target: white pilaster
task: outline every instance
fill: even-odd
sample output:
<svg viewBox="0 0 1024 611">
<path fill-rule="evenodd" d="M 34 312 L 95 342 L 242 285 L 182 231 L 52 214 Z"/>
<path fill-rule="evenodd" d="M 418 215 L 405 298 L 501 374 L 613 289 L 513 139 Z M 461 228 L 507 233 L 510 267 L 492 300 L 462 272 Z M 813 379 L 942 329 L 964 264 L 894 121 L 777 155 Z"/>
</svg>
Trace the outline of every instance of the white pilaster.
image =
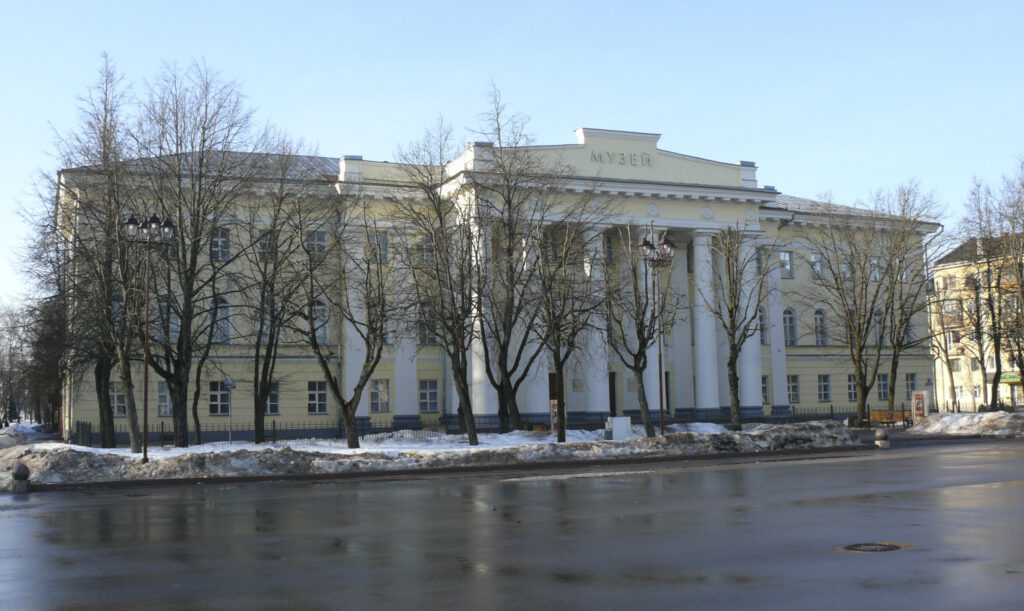
<svg viewBox="0 0 1024 611">
<path fill-rule="evenodd" d="M 789 405 L 787 387 L 787 374 L 785 344 L 783 321 L 783 307 L 781 285 L 781 272 L 777 265 L 773 265 L 769 271 L 769 293 L 767 299 L 768 304 L 770 365 L 771 369 L 771 395 L 773 415 L 789 414 Z"/>
<path fill-rule="evenodd" d="M 697 410 L 716 410 L 720 407 L 719 396 L 719 368 L 717 326 L 714 315 L 707 305 L 707 301 L 714 302 L 711 239 L 711 234 L 699 232 L 694 235 L 694 272 L 695 280 L 694 309 L 695 370 L 696 380 L 695 396 Z"/>
<path fill-rule="evenodd" d="M 419 391 L 416 361 L 416 351 L 411 340 L 404 338 L 396 343 L 394 357 L 394 414 L 397 419 L 418 419 L 419 415 L 418 395 Z"/>
<path fill-rule="evenodd" d="M 608 377 L 608 350 L 607 331 L 604 325 L 595 320 L 593 329 L 585 334 L 582 349 L 577 351 L 577 362 L 573 369 L 580 368 L 584 384 L 585 403 L 583 411 L 605 415 L 610 413 L 610 405 Z M 599 296 L 604 294 L 605 289 L 604 266 L 594 261 L 590 261 L 591 285 Z M 592 251 L 592 258 L 603 256 L 602 234 L 590 230 L 584 237 L 585 242 Z"/>
<path fill-rule="evenodd" d="M 739 404 L 744 417 L 759 416 L 763 415 L 762 401 L 760 384 L 761 378 L 761 351 L 759 334 L 755 333 L 742 344 L 737 366 L 739 382 Z M 757 297 L 751 293 L 755 290 L 756 276 L 756 271 L 753 267 L 753 244 L 742 244 L 739 255 L 741 262 L 750 262 L 743 271 L 743 293 L 742 297 L 743 305 L 749 304 L 747 312 L 743 313 L 744 319 L 752 315 L 756 322 L 757 304 L 750 300 Z"/>
</svg>

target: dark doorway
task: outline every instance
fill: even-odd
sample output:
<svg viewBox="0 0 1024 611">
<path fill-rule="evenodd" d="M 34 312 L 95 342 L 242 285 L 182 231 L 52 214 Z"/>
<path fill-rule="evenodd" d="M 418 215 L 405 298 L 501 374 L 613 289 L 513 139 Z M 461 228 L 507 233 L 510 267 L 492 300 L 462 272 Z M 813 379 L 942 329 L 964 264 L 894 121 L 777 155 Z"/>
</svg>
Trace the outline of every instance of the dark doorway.
<svg viewBox="0 0 1024 611">
<path fill-rule="evenodd" d="M 609 396 L 609 400 L 610 416 L 617 416 L 617 411 L 616 398 L 617 394 L 616 389 L 616 372 L 608 372 Z"/>
</svg>

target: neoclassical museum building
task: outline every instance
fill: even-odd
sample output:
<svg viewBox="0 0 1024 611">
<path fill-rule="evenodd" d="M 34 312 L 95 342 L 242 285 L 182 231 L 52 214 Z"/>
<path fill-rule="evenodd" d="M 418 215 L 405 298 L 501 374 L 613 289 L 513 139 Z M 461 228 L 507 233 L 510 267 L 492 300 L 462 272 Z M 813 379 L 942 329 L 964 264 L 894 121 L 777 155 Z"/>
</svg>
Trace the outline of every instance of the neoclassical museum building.
<svg viewBox="0 0 1024 611">
<path fill-rule="evenodd" d="M 812 256 L 800 230 L 821 221 L 821 203 L 787 195 L 759 181 L 753 161 L 722 162 L 659 149 L 659 134 L 577 128 L 575 143 L 536 146 L 536 152 L 573 168 L 573 178 L 562 182 L 567 194 L 591 191 L 593 198 L 613 204 L 606 228 L 653 226 L 655 235 L 667 235 L 677 247 L 668 275 L 681 296 L 675 324 L 663 343 L 663 380 L 668 417 L 715 417 L 729 405 L 726 335 L 699 295 L 711 294 L 714 237 L 719 230 L 738 227 L 776 245 L 780 264 L 770 267 L 769 284 L 775 288 L 761 305 L 760 328 L 744 345 L 738 361 L 740 407 L 745 416 L 787 416 L 793 408 L 847 407 L 857 402 L 848 352 L 829 327 L 839 328 L 811 298 Z M 416 339 L 398 337 L 387 346 L 362 399 L 356 416 L 381 424 L 416 427 L 456 422 L 457 402 L 446 356 L 438 346 L 418 345 Z M 635 414 L 638 407 L 636 380 L 605 346 L 601 331 L 592 331 L 585 358 L 571 366 L 565 375 L 568 423 L 596 425 L 610 415 Z M 291 422 L 340 422 L 338 406 L 323 389 L 321 369 L 314 358 L 300 350 L 284 351 L 278 366 L 280 380 L 267 412 L 268 428 L 274 419 Z M 245 339 L 214 351 L 203 385 L 231 377 L 235 385 L 218 387 L 199 403 L 204 423 L 223 422 L 234 413 L 234 422 L 251 421 L 251 365 L 247 363 Z M 932 361 L 926 345 L 909 349 L 901 355 L 898 379 L 888 379 L 886 362 L 868 401 L 881 404 L 893 393 L 897 404 L 910 402 L 910 392 L 932 386 Z M 319 157 L 309 160 L 336 174 L 339 187 L 372 191 L 395 180 L 397 164 L 349 155 L 341 158 Z M 545 423 L 550 415 L 551 388 L 549 361 L 540 357 L 516 398 L 527 423 Z M 70 430 L 76 421 L 99 422 L 91 375 L 74 375 L 65 392 L 64 430 Z M 470 364 L 471 397 L 480 429 L 496 427 L 497 397 L 477 357 Z M 338 370 L 346 384 L 357 375 L 362 364 L 362 344 L 345 337 L 344 325 L 329 321 L 340 344 Z M 150 385 L 150 428 L 171 427 L 165 386 L 157 380 Z M 658 408 L 658 360 L 652 347 L 644 383 L 654 413 Z M 471 143 L 453 163 L 471 166 L 475 157 L 486 153 L 489 143 Z M 920 338 L 927 335 L 928 316 L 923 311 L 915 322 Z M 114 397 L 115 419 L 122 417 L 123 398 Z M 856 217 L 858 209 L 840 207 Z"/>
</svg>

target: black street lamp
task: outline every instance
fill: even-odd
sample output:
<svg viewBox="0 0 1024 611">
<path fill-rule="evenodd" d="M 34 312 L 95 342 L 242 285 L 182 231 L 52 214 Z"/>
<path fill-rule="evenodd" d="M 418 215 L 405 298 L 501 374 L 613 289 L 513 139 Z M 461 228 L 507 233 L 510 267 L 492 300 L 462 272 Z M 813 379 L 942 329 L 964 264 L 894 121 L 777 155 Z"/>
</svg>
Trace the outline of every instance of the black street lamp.
<svg viewBox="0 0 1024 611">
<path fill-rule="evenodd" d="M 656 332 L 658 352 L 658 376 L 660 433 L 664 437 L 664 382 L 662 344 L 663 340 L 662 317 L 662 310 L 659 306 L 661 300 L 660 281 L 660 269 L 671 265 L 677 246 L 667 237 L 667 230 L 655 246 L 645 236 L 637 245 L 641 259 L 652 269 L 654 298 L 652 303 L 653 313 L 657 328 Z M 649 227 L 652 237 L 654 233 L 653 222 Z"/>
<path fill-rule="evenodd" d="M 149 369 L 150 354 L 149 347 L 149 299 L 150 251 L 155 247 L 162 246 L 170 243 L 174 236 L 174 224 L 170 219 L 164 220 L 162 224 L 160 218 L 154 214 L 146 221 L 140 225 L 139 221 L 132 214 L 125 223 L 125 227 L 128 242 L 140 245 L 146 252 L 144 275 L 144 320 L 143 393 L 143 463 L 148 463 L 148 415 Z"/>
</svg>

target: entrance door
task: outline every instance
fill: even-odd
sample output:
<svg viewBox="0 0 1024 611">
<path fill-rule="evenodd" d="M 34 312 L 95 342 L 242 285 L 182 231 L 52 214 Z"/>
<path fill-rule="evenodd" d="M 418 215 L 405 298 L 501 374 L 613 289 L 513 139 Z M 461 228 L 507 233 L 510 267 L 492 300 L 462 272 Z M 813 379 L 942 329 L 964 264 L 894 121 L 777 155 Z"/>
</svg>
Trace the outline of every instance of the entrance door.
<svg viewBox="0 0 1024 611">
<path fill-rule="evenodd" d="M 617 416 L 617 411 L 616 398 L 617 394 L 616 389 L 616 372 L 608 372 L 609 394 L 609 398 L 610 416 Z"/>
</svg>

